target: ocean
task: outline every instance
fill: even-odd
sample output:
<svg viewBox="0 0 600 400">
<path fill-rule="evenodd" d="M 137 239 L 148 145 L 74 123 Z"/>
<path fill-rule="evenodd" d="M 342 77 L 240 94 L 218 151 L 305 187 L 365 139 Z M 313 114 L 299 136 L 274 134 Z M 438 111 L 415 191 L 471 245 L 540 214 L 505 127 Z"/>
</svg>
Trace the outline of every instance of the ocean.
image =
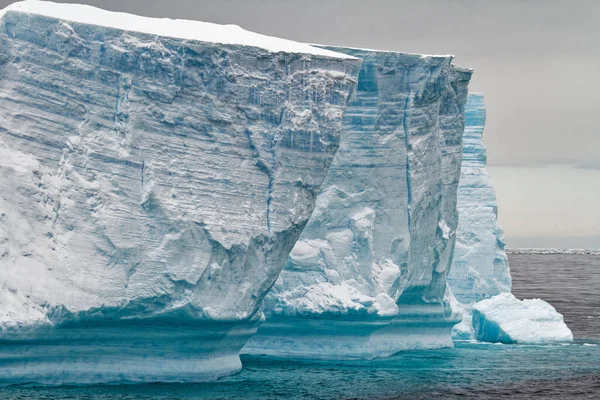
<svg viewBox="0 0 600 400">
<path fill-rule="evenodd" d="M 242 356 L 244 368 L 241 373 L 212 383 L 196 384 L 161 384 L 121 386 L 41 387 L 10 387 L 0 389 L 0 400 L 22 400 L 26 399 L 63 400 L 129 400 L 256 399 L 524 399 L 600 399 L 600 254 L 558 254 L 550 252 L 514 252 L 509 254 L 514 294 L 519 298 L 541 298 L 549 302 L 563 314 L 575 337 L 573 344 L 538 345 L 511 345 L 458 342 L 453 349 L 405 352 L 389 358 L 366 361 L 340 362 L 281 360 L 264 357 Z"/>
<path fill-rule="evenodd" d="M 550 251 L 542 252 L 535 254 L 518 252 L 508 253 L 513 281 L 513 294 L 519 298 L 530 298 L 537 297 L 549 302 L 565 317 L 565 321 L 573 333 L 575 338 L 586 339 L 600 339 L 600 253 L 588 254 L 584 252 L 559 254 Z"/>
</svg>

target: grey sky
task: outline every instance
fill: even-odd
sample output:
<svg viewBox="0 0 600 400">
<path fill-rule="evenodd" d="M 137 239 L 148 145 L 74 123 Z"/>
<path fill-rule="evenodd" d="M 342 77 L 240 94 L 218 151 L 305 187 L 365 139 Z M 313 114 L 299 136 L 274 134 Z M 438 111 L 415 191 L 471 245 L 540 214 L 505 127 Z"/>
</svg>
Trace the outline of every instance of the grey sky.
<svg viewBox="0 0 600 400">
<path fill-rule="evenodd" d="M 487 167 L 497 193 L 499 208 L 499 221 L 505 230 L 508 247 L 551 247 L 574 248 L 600 248 L 600 174 L 600 170 L 592 169 L 581 169 L 563 165 L 551 165 L 542 167 L 496 166 Z"/>
<path fill-rule="evenodd" d="M 123 11 L 158 17 L 177 17 L 221 23 L 234 23 L 254 31 L 299 41 L 434 54 L 456 54 L 456 63 L 476 69 L 470 89 L 485 93 L 489 112 L 485 136 L 490 162 L 498 164 L 564 162 L 600 165 L 600 134 L 596 117 L 600 109 L 600 1 L 594 0 L 409 0 L 161 0 L 82 0 L 81 2 L 117 11 Z M 1 7 L 13 1 L 0 0 Z"/>
<path fill-rule="evenodd" d="M 475 72 L 470 89 L 485 93 L 488 117 L 484 138 L 488 150 L 490 165 L 524 165 L 569 163 L 585 166 L 600 175 L 600 131 L 596 117 L 600 112 L 600 0 L 590 0 L 293 0 L 81 0 L 80 2 L 108 9 L 158 17 L 186 18 L 219 23 L 233 23 L 255 32 L 306 42 L 363 47 L 432 54 L 455 54 L 457 64 L 474 68 Z M 530 227 L 537 222 L 512 211 L 517 209 L 510 198 L 500 197 L 500 209 L 524 227 Z M 583 220 L 589 210 L 578 210 L 576 203 L 570 203 L 566 192 L 558 202 Z M 526 181 L 519 186 L 518 180 L 511 185 L 511 192 L 524 191 L 527 198 L 535 198 L 536 192 Z M 519 229 L 507 232 L 508 236 L 536 235 L 535 229 Z M 574 233 L 558 227 L 547 235 L 570 236 Z M 574 234 L 580 236 L 600 234 L 598 230 L 591 232 L 581 230 Z M 600 193 L 600 186 L 589 191 L 597 199 Z M 0 8 L 13 1 L 0 0 Z M 595 214 L 596 221 L 600 227 L 600 214 Z"/>
</svg>

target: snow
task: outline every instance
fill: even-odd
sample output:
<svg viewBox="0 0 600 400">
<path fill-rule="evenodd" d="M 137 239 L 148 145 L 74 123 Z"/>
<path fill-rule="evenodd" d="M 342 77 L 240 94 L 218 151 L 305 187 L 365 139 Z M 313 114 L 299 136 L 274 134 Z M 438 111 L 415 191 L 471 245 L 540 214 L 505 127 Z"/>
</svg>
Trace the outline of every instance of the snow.
<svg viewBox="0 0 600 400">
<path fill-rule="evenodd" d="M 430 57 L 401 53 L 337 47 L 327 48 L 363 59 L 357 90 L 343 117 L 344 136 L 318 196 L 315 211 L 291 253 L 277 282 L 265 299 L 266 321 L 245 348 L 245 352 L 281 356 L 333 358 L 368 358 L 385 356 L 404 349 L 451 346 L 450 330 L 459 317 L 448 303 L 445 279 L 451 260 L 457 223 L 456 194 L 460 171 L 460 149 L 469 72 L 452 66 L 452 57 Z M 316 329 L 314 334 L 306 334 L 307 325 Z M 321 320 L 320 326 L 308 321 Z M 349 339 L 340 342 L 340 334 Z"/>
<path fill-rule="evenodd" d="M 456 55 L 450 54 L 425 54 L 417 53 L 403 52 L 387 49 L 376 49 L 364 47 L 343 46 L 339 49 L 344 49 L 352 51 L 374 53 L 391 54 L 406 55 L 420 58 L 425 59 L 429 58 L 454 59 Z M 328 45 L 315 43 L 310 43 L 311 46 L 322 48 L 334 48 L 335 46 Z M 466 72 L 471 72 L 474 71 L 470 68 L 465 68 Z"/>
<path fill-rule="evenodd" d="M 263 48 L 273 52 L 302 53 L 340 59 L 348 59 L 353 57 L 289 40 L 259 34 L 245 30 L 235 25 L 223 25 L 189 20 L 145 17 L 126 13 L 108 11 L 86 5 L 57 3 L 33 0 L 28 0 L 11 4 L 0 12 L 0 19 L 4 13 L 13 12 L 19 12 L 40 15 L 67 21 L 111 28 L 127 31 L 133 31 L 153 35 L 224 44 L 251 46 Z"/>
<path fill-rule="evenodd" d="M 8 283 L 4 282 L 4 287 L 0 287 L 0 332 L 14 334 L 20 331 L 24 328 L 47 326 L 51 325 L 42 307 L 38 305 L 32 304 L 26 301 L 20 293 L 15 289 L 7 286 Z"/>
<path fill-rule="evenodd" d="M 473 326 L 476 340 L 495 343 L 544 344 L 558 342 L 569 342 L 573 340 L 573 334 L 563 321 L 563 316 L 559 313 L 549 304 L 541 299 L 519 300 L 509 293 L 503 293 L 488 299 L 480 301 L 473 306 Z"/>
</svg>

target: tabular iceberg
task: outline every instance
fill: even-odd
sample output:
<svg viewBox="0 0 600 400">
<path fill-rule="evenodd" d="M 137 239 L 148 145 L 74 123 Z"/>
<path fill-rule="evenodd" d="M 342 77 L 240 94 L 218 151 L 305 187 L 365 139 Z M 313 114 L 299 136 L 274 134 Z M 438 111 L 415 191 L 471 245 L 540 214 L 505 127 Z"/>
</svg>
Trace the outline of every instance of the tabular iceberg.
<svg viewBox="0 0 600 400">
<path fill-rule="evenodd" d="M 314 207 L 319 188 L 338 146 L 343 112 L 356 83 L 361 61 L 348 55 L 247 32 L 238 27 L 138 17 L 81 6 L 31 1 L 13 4 L 0 14 L 0 381 L 61 383 L 208 380 L 240 370 L 239 351 L 260 321 L 262 299 L 276 279 Z"/>
<path fill-rule="evenodd" d="M 337 359 L 368 358 L 386 356 L 405 349 L 451 346 L 450 332 L 453 325 L 460 320 L 460 313 L 453 310 L 447 296 L 446 276 L 451 263 L 458 217 L 456 209 L 456 192 L 459 180 L 464 114 L 470 71 L 452 66 L 452 56 L 427 56 L 337 47 L 324 47 L 363 59 L 357 90 L 344 115 L 342 142 L 320 191 L 314 213 L 287 261 L 285 267 L 271 292 L 265 299 L 266 320 L 244 348 L 242 352 L 284 356 Z"/>
<path fill-rule="evenodd" d="M 531 344 L 542 344 L 556 342 L 568 342 L 573 340 L 573 334 L 564 322 L 563 316 L 559 313 L 549 304 L 541 299 L 519 300 L 509 293 L 503 293 L 489 299 L 483 300 L 473 306 L 473 324 L 475 336 L 477 340 L 489 342 Z"/>
<path fill-rule="evenodd" d="M 447 278 L 449 287 L 464 311 L 463 321 L 453 329 L 454 339 L 473 339 L 473 334 L 471 323 L 471 308 L 474 303 L 501 293 L 511 293 L 511 279 L 507 256 L 504 250 L 504 233 L 497 221 L 498 210 L 495 191 L 485 167 L 487 162 L 486 150 L 482 140 L 486 116 L 483 94 L 469 93 L 465 110 L 465 128 L 463 138 L 462 163 L 460 180 L 458 188 L 458 204 L 459 218 L 454 255 L 451 268 Z"/>
</svg>

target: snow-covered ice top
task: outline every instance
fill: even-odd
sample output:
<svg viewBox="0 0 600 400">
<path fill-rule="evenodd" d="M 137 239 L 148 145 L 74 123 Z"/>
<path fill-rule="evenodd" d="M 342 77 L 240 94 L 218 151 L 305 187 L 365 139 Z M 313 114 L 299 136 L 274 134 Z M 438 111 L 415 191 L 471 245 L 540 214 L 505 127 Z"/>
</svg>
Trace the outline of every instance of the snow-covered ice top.
<svg viewBox="0 0 600 400">
<path fill-rule="evenodd" d="M 511 293 L 503 293 L 488 299 L 480 301 L 473 306 L 473 325 L 476 339 L 488 342 L 542 344 L 546 343 L 572 341 L 574 336 L 564 322 L 562 315 L 548 303 L 540 299 L 527 299 L 522 301 L 517 299 Z"/>
<path fill-rule="evenodd" d="M 311 54 L 340 59 L 355 57 L 280 38 L 268 36 L 245 30 L 236 25 L 224 25 L 190 20 L 147 17 L 119 12 L 113 12 L 86 5 L 76 4 L 62 4 L 44 1 L 27 0 L 14 3 L 0 11 L 0 17 L 9 12 L 19 12 L 40 15 L 67 21 L 92 25 L 101 26 L 122 30 L 183 39 L 224 44 L 252 46 L 266 49 L 272 52 L 301 53 Z"/>
<path fill-rule="evenodd" d="M 451 60 L 455 58 L 455 55 L 451 54 L 430 54 L 414 53 L 385 49 L 376 49 L 364 47 L 343 46 L 343 49 L 346 49 L 352 51 L 373 53 L 386 54 L 393 54 L 400 55 L 408 57 L 414 57 L 422 59 L 449 59 Z M 336 48 L 336 46 L 326 45 L 327 44 L 310 43 L 311 46 L 322 48 Z M 464 72 L 472 73 L 474 69 L 466 67 L 454 66 L 456 68 Z"/>
</svg>

